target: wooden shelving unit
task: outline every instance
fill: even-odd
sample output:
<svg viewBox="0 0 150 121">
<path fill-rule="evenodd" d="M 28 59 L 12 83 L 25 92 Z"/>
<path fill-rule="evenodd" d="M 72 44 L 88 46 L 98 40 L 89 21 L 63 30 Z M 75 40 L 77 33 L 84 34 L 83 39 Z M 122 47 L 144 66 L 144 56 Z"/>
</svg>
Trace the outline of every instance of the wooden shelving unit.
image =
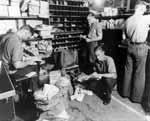
<svg viewBox="0 0 150 121">
<path fill-rule="evenodd" d="M 81 44 L 82 44 L 81 40 L 80 35 L 85 33 L 87 26 L 87 22 L 86 18 L 89 12 L 89 9 L 86 7 L 84 7 L 84 2 L 80 0 L 72 1 L 74 0 L 49 0 L 49 10 L 50 14 L 49 21 L 50 25 L 53 25 L 55 29 L 58 29 L 58 31 L 51 34 L 54 34 L 54 39 L 52 40 L 54 51 L 55 52 L 61 51 L 63 49 L 79 49 Z"/>
<path fill-rule="evenodd" d="M 124 18 L 125 19 L 132 15 L 133 14 L 119 14 L 121 15 L 111 16 L 102 16 L 102 19 L 100 16 L 99 18 L 103 20 L 116 19 Z"/>
<path fill-rule="evenodd" d="M 31 16 L 27 17 L 25 17 L 19 16 L 21 17 L 9 16 L 0 16 L 0 20 L 16 20 L 20 19 L 27 20 L 45 20 L 49 18 L 34 17 L 29 17 Z"/>
</svg>

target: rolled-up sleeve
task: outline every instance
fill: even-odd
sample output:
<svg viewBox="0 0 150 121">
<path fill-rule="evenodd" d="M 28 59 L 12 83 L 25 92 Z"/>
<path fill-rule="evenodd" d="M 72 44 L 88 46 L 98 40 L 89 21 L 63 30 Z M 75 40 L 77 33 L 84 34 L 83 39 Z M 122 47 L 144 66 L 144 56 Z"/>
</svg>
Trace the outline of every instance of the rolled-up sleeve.
<svg viewBox="0 0 150 121">
<path fill-rule="evenodd" d="M 100 23 L 98 23 L 96 27 L 96 33 L 97 37 L 101 36 L 102 38 L 103 34 L 102 29 L 102 24 Z"/>
<path fill-rule="evenodd" d="M 108 66 L 108 72 L 111 73 L 116 73 L 116 67 L 114 61 L 110 56 L 107 60 Z"/>
</svg>

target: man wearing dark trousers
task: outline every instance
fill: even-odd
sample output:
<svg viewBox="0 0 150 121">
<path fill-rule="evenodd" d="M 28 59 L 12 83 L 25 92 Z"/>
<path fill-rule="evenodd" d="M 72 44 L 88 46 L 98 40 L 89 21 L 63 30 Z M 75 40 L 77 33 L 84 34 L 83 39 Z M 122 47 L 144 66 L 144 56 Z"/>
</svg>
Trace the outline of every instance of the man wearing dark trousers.
<svg viewBox="0 0 150 121">
<path fill-rule="evenodd" d="M 123 87 L 122 96 L 130 98 L 133 102 L 140 103 L 141 103 L 144 89 L 145 85 L 145 67 L 148 49 L 148 47 L 146 43 L 146 40 L 148 33 L 150 22 L 150 15 L 144 15 L 147 9 L 146 8 L 147 3 L 143 1 L 140 1 L 140 2 L 136 4 L 134 14 L 126 20 L 125 25 L 124 31 L 125 33 L 125 37 L 127 38 L 128 42 L 127 53 L 127 57 L 126 61 L 124 78 L 123 83 Z"/>
<path fill-rule="evenodd" d="M 82 83 L 87 89 L 91 90 L 98 96 L 103 99 L 103 104 L 105 105 L 109 104 L 111 100 L 111 96 L 112 90 L 116 83 L 117 76 L 116 69 L 114 62 L 114 59 L 113 61 L 112 57 L 105 55 L 105 54 L 101 46 L 99 46 L 94 49 L 94 50 L 96 57 L 96 59 L 93 68 L 94 68 L 94 72 L 86 77 L 86 81 L 83 81 Z"/>
<path fill-rule="evenodd" d="M 95 17 L 98 15 L 98 12 L 93 10 L 92 9 L 87 17 L 88 22 L 89 26 L 89 32 L 87 37 L 82 37 L 86 40 L 87 44 L 88 54 L 88 60 L 87 60 L 89 63 L 89 67 L 90 65 L 89 69 L 91 69 L 93 64 L 94 64 L 94 63 L 96 59 L 94 51 L 94 48 L 99 45 L 100 41 L 101 41 L 103 36 L 102 29 L 102 24 L 103 23 L 99 22 L 99 19 Z"/>
</svg>

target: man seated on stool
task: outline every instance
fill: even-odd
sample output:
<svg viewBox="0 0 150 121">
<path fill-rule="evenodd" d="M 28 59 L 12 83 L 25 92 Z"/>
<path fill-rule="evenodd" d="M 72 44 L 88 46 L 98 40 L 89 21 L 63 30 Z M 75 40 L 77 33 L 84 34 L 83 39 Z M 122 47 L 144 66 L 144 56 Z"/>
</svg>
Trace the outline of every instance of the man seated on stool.
<svg viewBox="0 0 150 121">
<path fill-rule="evenodd" d="M 83 85 L 91 90 L 95 93 L 100 97 L 103 99 L 103 104 L 105 105 L 109 104 L 111 100 L 111 96 L 112 90 L 116 83 L 117 74 L 116 72 L 116 68 L 114 62 L 114 60 L 109 56 L 105 55 L 104 51 L 101 46 L 97 46 L 94 51 L 97 59 L 96 60 L 93 68 L 94 72 L 93 73 L 89 75 L 84 77 L 84 79 L 88 81 L 85 81 L 81 82 Z"/>
</svg>

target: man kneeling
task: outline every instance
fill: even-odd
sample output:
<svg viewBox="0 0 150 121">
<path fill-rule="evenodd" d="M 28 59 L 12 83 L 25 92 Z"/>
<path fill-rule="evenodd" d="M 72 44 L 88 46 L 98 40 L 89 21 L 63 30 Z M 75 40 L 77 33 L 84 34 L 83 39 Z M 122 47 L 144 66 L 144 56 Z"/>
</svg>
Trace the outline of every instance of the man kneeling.
<svg viewBox="0 0 150 121">
<path fill-rule="evenodd" d="M 94 51 L 96 56 L 96 62 L 94 64 L 93 69 L 93 73 L 87 76 L 86 75 L 85 81 L 82 82 L 83 85 L 90 90 L 91 90 L 96 94 L 103 99 L 103 104 L 105 105 L 109 104 L 111 100 L 111 96 L 112 90 L 116 83 L 117 73 L 116 74 L 116 69 L 113 58 L 112 57 L 105 55 L 105 53 L 101 46 L 97 46 Z"/>
</svg>

